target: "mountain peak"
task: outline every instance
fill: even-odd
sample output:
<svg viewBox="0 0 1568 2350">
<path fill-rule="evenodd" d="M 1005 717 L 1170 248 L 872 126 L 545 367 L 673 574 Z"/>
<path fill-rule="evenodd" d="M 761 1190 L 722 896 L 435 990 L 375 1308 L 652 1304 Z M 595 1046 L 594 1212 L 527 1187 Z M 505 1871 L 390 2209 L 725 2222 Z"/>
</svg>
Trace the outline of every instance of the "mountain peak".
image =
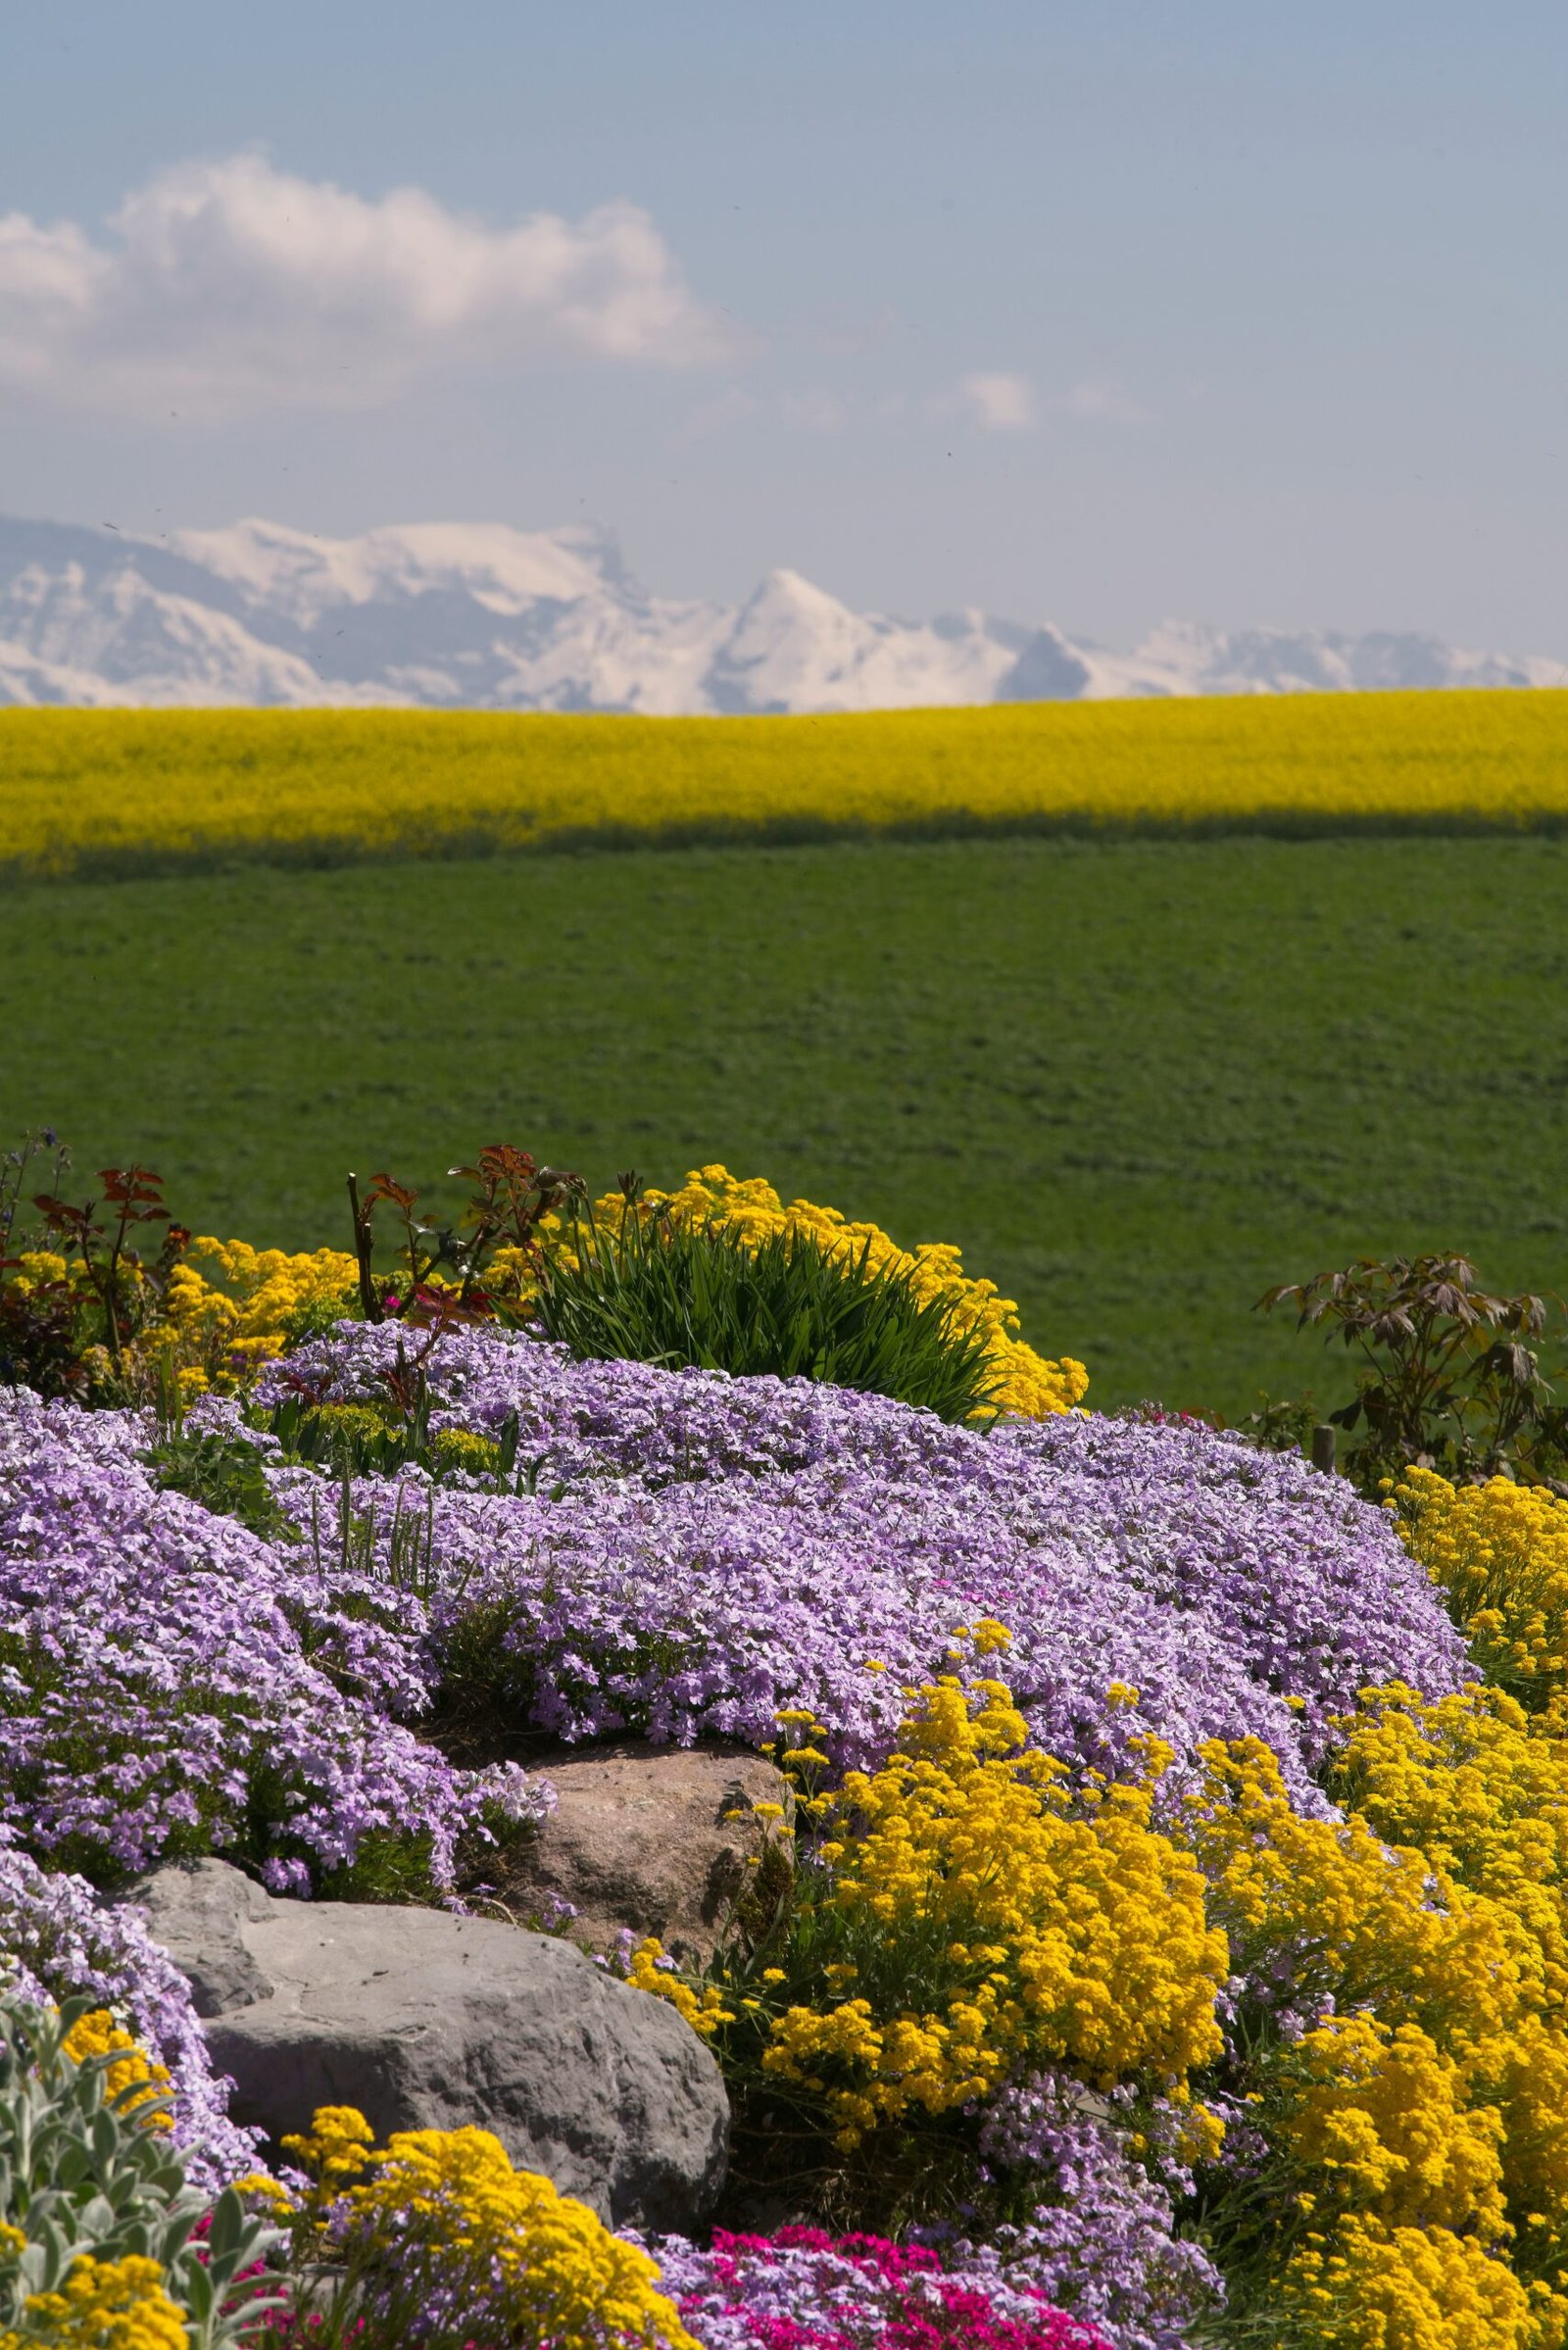
<svg viewBox="0 0 1568 2350">
<path fill-rule="evenodd" d="M 583 523 L 533 532 L 499 522 L 414 522 L 332 539 L 253 515 L 221 529 L 190 529 L 159 542 L 109 529 L 0 519 L 0 703 L 370 705 L 646 711 L 652 714 L 846 710 L 1015 701 L 1460 685 L 1543 686 L 1568 682 L 1563 663 L 1460 652 L 1426 636 L 1252 630 L 1225 634 L 1189 621 L 1165 621 L 1130 654 L 1111 653 L 1071 640 L 1051 622 L 1023 626 L 970 609 L 919 623 L 857 610 L 788 566 L 772 569 L 739 607 L 658 599 L 629 579 L 611 534 Z"/>
</svg>

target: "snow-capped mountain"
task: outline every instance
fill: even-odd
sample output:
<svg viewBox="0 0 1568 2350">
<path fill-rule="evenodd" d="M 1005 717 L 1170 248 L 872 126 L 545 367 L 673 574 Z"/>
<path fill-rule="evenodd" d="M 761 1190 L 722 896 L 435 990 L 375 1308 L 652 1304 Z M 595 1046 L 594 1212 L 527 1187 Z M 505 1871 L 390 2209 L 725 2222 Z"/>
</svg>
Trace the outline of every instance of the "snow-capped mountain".
<svg viewBox="0 0 1568 2350">
<path fill-rule="evenodd" d="M 324 705 L 624 710 L 658 714 L 837 710 L 996 702 L 1408 687 L 1558 685 L 1568 679 L 1563 662 L 1460 652 L 1425 636 L 1216 632 L 1192 623 L 1166 622 L 1128 655 L 1071 640 L 1052 623 L 1029 628 L 971 610 L 920 623 L 856 612 L 789 569 L 773 571 L 741 607 L 653 597 L 625 572 L 612 539 L 586 527 L 528 533 L 503 525 L 415 524 L 333 541 L 257 519 L 154 542 L 111 531 L 0 518 L 0 705 Z"/>
</svg>

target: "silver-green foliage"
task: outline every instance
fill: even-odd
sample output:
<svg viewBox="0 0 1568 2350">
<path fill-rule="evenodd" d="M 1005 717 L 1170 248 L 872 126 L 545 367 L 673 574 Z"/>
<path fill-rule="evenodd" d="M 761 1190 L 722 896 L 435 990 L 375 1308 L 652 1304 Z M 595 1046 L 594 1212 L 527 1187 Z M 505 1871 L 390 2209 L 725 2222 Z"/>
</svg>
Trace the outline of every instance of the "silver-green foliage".
<svg viewBox="0 0 1568 2350">
<path fill-rule="evenodd" d="M 192 2350 L 227 2350 L 266 2297 L 267 2275 L 246 2276 L 271 2249 L 277 2233 L 250 2215 L 232 2187 L 214 2200 L 187 2181 L 183 2159 L 157 2122 L 166 2102 L 141 2082 L 111 2092 L 107 2079 L 116 2055 L 72 2058 L 64 2044 L 73 2025 L 97 2003 L 79 1996 L 51 2011 L 0 1990 L 0 2215 L 26 2239 L 19 2257 L 0 2266 L 0 2329 L 17 2326 L 26 2339 L 25 2304 L 30 2296 L 60 2291 L 78 2257 L 115 2262 L 133 2255 L 155 2260 L 163 2271 L 165 2289 L 185 2315 Z M 206 2214 L 211 2224 L 199 2246 L 193 2234 Z"/>
</svg>

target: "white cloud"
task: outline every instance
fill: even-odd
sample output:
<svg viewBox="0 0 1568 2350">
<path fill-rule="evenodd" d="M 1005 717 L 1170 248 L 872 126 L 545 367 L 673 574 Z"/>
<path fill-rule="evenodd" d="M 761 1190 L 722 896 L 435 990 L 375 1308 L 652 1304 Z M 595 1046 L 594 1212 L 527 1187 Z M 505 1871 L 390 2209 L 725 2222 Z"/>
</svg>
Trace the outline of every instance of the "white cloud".
<svg viewBox="0 0 1568 2350">
<path fill-rule="evenodd" d="M 1080 382 L 1066 394 L 1062 405 L 1068 413 L 1079 418 L 1133 424 L 1149 421 L 1148 414 L 1112 379 L 1098 378 Z"/>
<path fill-rule="evenodd" d="M 398 188 L 377 201 L 278 171 L 260 154 L 175 166 L 128 196 L 109 221 L 110 239 L 98 243 L 76 222 L 42 225 L 22 213 L 0 216 L 0 383 L 121 414 L 220 416 L 276 406 L 365 408 L 387 400 L 419 374 L 457 363 L 514 366 L 555 358 L 690 366 L 732 355 L 740 341 L 726 320 L 695 296 L 651 217 L 629 202 L 605 203 L 574 221 L 538 212 L 504 229 L 448 209 L 419 187 Z"/>
<path fill-rule="evenodd" d="M 1014 372 L 970 372 L 961 379 L 957 388 L 958 401 L 969 409 L 973 420 L 985 431 L 1001 431 L 1030 428 L 1036 421 L 1035 396 L 1028 377 Z"/>
</svg>

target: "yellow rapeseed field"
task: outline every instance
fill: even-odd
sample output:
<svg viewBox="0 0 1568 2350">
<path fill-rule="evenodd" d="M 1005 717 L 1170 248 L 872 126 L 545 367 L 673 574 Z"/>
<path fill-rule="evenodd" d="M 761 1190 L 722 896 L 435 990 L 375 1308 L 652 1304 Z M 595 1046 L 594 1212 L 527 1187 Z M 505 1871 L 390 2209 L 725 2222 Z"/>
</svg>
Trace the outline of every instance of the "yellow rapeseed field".
<svg viewBox="0 0 1568 2350">
<path fill-rule="evenodd" d="M 320 859 L 567 847 L 590 842 L 818 839 L 840 831 L 922 834 L 1060 829 L 1190 830 L 1521 829 L 1568 824 L 1568 692 L 1482 691 L 1105 703 L 740 719 L 400 711 L 7 711 L 0 714 L 0 872 L 47 874 L 127 871 L 246 857 Z"/>
</svg>

